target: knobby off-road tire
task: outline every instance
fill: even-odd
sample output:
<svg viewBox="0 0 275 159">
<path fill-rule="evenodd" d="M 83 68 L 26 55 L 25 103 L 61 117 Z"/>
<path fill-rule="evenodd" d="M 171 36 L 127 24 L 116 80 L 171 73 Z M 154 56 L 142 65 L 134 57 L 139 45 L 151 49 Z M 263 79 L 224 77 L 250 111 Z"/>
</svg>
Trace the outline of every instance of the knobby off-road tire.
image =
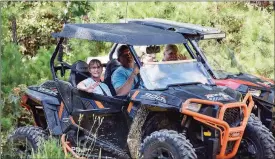
<svg viewBox="0 0 275 159">
<path fill-rule="evenodd" d="M 33 126 L 24 126 L 26 127 L 21 127 L 16 129 L 8 138 L 8 143 L 13 145 L 11 145 L 15 152 L 16 153 L 26 155 L 26 157 L 31 155 L 32 152 L 37 152 L 38 149 L 41 145 L 43 141 L 47 139 L 47 134 L 41 128 Z"/>
<path fill-rule="evenodd" d="M 140 158 L 145 159 L 151 159 L 159 157 L 165 157 L 175 159 L 196 159 L 197 157 L 195 153 L 195 150 L 190 142 L 186 138 L 184 135 L 180 134 L 175 131 L 169 130 L 162 130 L 154 132 L 151 135 L 146 137 L 143 142 L 140 149 L 140 155 L 139 153 Z"/>
<path fill-rule="evenodd" d="M 275 159 L 275 139 L 271 132 L 262 124 L 258 117 L 257 117 L 253 114 L 252 113 L 249 119 L 245 131 L 238 152 L 235 158 L 240 159 L 238 158 L 246 159 L 244 158 L 254 159 L 252 158 L 259 159 Z M 240 153 L 246 152 L 247 147 L 249 147 L 250 145 L 250 157 L 248 154 L 247 156 Z"/>
</svg>

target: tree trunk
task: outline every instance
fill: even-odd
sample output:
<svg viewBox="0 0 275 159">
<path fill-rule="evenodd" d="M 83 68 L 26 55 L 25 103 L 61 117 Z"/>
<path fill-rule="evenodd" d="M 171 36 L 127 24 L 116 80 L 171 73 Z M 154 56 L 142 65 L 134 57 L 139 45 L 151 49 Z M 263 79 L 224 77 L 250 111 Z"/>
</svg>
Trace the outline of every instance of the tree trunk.
<svg viewBox="0 0 275 159">
<path fill-rule="evenodd" d="M 12 31 L 12 40 L 16 45 L 17 43 L 17 28 L 16 19 L 14 15 L 11 19 Z"/>
</svg>

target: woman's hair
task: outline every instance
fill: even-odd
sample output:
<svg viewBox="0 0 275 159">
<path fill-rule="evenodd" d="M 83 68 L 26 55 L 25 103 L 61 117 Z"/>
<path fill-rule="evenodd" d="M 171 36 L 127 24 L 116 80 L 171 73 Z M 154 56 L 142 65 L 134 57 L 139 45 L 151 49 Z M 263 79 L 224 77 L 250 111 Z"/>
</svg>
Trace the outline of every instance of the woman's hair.
<svg viewBox="0 0 275 159">
<path fill-rule="evenodd" d="M 96 59 L 92 59 L 89 63 L 88 67 L 89 67 L 90 70 L 94 64 L 96 64 L 101 67 L 102 67 L 102 64 L 100 60 Z"/>
</svg>

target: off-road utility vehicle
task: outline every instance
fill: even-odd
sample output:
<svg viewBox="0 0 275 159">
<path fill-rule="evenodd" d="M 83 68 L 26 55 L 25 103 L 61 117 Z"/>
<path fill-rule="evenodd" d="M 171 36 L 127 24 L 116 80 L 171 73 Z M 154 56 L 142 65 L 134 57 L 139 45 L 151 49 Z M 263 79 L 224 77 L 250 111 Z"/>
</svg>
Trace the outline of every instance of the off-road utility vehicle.
<svg viewBox="0 0 275 159">
<path fill-rule="evenodd" d="M 50 66 L 53 79 L 38 86 L 30 86 L 22 98 L 22 105 L 33 113 L 36 126 L 19 127 L 10 135 L 9 140 L 15 143 L 17 149 L 30 154 L 31 152 L 21 141 L 36 151 L 43 140 L 49 135 L 60 137 L 65 154 L 69 152 L 76 158 L 109 158 L 142 158 L 146 159 L 161 158 L 177 159 L 190 158 L 217 158 L 221 159 L 232 158 L 245 158 L 270 159 L 275 157 L 275 142 L 273 136 L 257 117 L 250 115 L 254 103 L 250 94 L 243 96 L 230 88 L 218 87 L 214 85 L 211 77 L 200 62 L 196 60 L 168 62 L 141 63 L 133 46 L 147 46 L 146 53 L 154 53 L 160 50 L 159 45 L 186 43 L 186 39 L 181 35 L 174 32 L 137 24 L 102 23 L 100 24 L 66 24 L 61 32 L 53 34 L 59 41 L 50 61 Z M 59 51 L 65 38 L 75 38 L 114 43 L 109 55 L 110 61 L 106 64 L 105 79 L 107 85 L 111 87 L 110 79 L 113 71 L 120 65 L 115 58 L 117 46 L 124 43 L 128 46 L 136 64 L 140 69 L 140 78 L 146 87 L 132 90 L 127 97 L 115 96 L 111 97 L 97 94 L 84 92 L 77 89 L 76 84 L 89 76 L 87 63 L 83 61 L 77 61 L 71 65 L 62 60 L 63 53 Z M 104 118 L 98 130 L 94 130 L 94 125 L 98 124 L 95 119 L 100 116 Z M 60 80 L 65 73 L 70 70 L 70 77 L 68 81 Z"/>
<path fill-rule="evenodd" d="M 273 80 L 262 77 L 255 76 L 250 74 L 240 72 L 236 74 L 227 72 L 222 70 L 215 70 L 210 66 L 204 53 L 199 46 L 199 42 L 202 40 L 208 40 L 213 39 L 219 41 L 225 38 L 225 33 L 218 29 L 210 27 L 205 27 L 198 25 L 186 23 L 181 23 L 173 21 L 161 19 L 153 18 L 149 18 L 145 19 L 128 19 L 128 23 L 136 23 L 154 27 L 166 30 L 172 30 L 183 35 L 188 41 L 188 44 L 185 45 L 191 58 L 196 59 L 201 62 L 211 75 L 214 79 L 217 85 L 229 87 L 240 92 L 244 95 L 248 92 L 253 95 L 253 99 L 256 105 L 252 111 L 262 121 L 265 126 L 275 133 L 275 114 L 273 109 L 275 108 L 274 84 Z M 125 22 L 125 20 L 122 21 Z"/>
</svg>

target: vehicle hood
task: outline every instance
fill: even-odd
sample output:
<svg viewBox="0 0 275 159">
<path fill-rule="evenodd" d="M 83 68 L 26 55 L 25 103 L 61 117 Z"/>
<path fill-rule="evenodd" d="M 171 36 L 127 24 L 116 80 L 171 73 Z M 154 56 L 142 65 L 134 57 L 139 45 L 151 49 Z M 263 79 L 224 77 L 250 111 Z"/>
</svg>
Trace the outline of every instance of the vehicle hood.
<svg viewBox="0 0 275 159">
<path fill-rule="evenodd" d="M 200 84 L 198 85 L 189 85 L 185 86 L 173 87 L 169 88 L 168 90 L 163 93 L 175 96 L 182 99 L 184 101 L 183 102 L 188 99 L 193 98 L 201 99 L 206 100 L 216 101 L 224 103 L 229 102 L 235 102 L 239 100 L 240 99 L 236 99 L 236 94 L 240 94 L 229 88 L 224 87 L 212 86 Z"/>
<path fill-rule="evenodd" d="M 223 103 L 230 103 L 240 101 L 241 97 L 240 93 L 231 89 L 227 87 L 212 86 L 200 84 L 195 85 L 175 86 L 174 86 L 162 91 L 161 91 L 139 90 L 138 95 L 133 98 L 133 96 L 132 95 L 132 100 L 137 100 L 144 104 L 148 104 L 153 105 L 163 104 L 175 106 L 181 106 L 182 103 L 191 98 L 193 98 L 205 100 L 217 101 Z M 134 90 L 131 94 L 133 95 L 135 92 Z"/>
</svg>

